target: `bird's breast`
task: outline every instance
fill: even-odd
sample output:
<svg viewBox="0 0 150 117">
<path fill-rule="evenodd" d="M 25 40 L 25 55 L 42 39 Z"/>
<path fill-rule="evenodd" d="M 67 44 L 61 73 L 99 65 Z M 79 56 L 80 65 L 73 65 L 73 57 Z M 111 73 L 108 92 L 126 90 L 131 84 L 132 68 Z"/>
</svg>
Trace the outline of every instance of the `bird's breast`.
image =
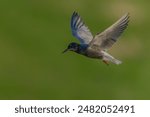
<svg viewBox="0 0 150 117">
<path fill-rule="evenodd" d="M 103 55 L 100 50 L 96 50 L 91 48 L 87 48 L 87 50 L 85 52 L 85 56 L 92 58 L 96 58 L 100 59 L 104 56 Z"/>
</svg>

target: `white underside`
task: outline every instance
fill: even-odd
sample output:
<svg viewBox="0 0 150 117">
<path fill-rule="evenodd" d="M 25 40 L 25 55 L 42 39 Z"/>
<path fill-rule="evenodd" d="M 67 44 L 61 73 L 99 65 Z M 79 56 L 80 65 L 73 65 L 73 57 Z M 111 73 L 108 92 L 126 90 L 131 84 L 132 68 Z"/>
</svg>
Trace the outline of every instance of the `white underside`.
<svg viewBox="0 0 150 117">
<path fill-rule="evenodd" d="M 106 52 L 105 51 L 101 51 L 103 55 L 103 58 L 102 59 L 106 61 L 111 62 L 118 65 L 122 63 L 122 62 L 116 59 L 112 56 Z"/>
</svg>

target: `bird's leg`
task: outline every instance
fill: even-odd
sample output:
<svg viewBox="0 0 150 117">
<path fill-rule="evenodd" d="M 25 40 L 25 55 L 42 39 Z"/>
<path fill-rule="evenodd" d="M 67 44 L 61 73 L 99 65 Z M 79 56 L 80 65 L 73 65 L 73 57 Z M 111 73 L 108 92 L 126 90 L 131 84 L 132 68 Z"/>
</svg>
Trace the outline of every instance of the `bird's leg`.
<svg viewBox="0 0 150 117">
<path fill-rule="evenodd" d="M 109 62 L 105 60 L 101 60 L 107 65 L 109 65 Z"/>
</svg>

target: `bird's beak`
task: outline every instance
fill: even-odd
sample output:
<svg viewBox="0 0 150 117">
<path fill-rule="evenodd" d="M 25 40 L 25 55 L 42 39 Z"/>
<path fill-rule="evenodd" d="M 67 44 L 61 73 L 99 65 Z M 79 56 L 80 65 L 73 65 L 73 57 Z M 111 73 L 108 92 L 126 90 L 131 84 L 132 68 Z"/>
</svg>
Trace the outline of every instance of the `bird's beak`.
<svg viewBox="0 0 150 117">
<path fill-rule="evenodd" d="M 68 47 L 67 49 L 66 49 L 61 53 L 64 53 L 68 51 Z"/>
</svg>

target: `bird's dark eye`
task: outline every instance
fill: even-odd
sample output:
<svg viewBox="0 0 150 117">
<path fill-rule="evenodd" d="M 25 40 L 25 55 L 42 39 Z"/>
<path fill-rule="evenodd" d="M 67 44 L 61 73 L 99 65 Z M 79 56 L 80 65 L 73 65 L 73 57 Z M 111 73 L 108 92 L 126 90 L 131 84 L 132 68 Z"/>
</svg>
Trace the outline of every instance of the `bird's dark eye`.
<svg viewBox="0 0 150 117">
<path fill-rule="evenodd" d="M 78 50 L 78 44 L 74 43 L 70 43 L 68 47 L 68 49 L 74 51 Z"/>
<path fill-rule="evenodd" d="M 77 46 L 74 44 L 72 44 L 72 47 L 75 48 Z"/>
<path fill-rule="evenodd" d="M 72 43 L 71 43 L 68 48 L 76 48 L 76 44 Z"/>
<path fill-rule="evenodd" d="M 69 46 L 68 48 L 72 48 L 74 46 L 70 45 Z"/>
</svg>

